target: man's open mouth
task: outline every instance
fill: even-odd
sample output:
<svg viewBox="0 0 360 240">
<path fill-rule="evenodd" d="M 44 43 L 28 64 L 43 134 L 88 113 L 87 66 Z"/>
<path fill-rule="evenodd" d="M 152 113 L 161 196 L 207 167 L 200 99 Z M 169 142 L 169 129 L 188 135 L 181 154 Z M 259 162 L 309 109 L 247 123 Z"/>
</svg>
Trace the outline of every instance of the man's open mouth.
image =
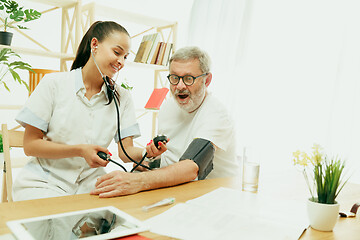
<svg viewBox="0 0 360 240">
<path fill-rule="evenodd" d="M 181 100 L 182 98 L 182 100 L 187 98 L 189 95 L 187 94 L 179 94 L 177 95 Z"/>
</svg>

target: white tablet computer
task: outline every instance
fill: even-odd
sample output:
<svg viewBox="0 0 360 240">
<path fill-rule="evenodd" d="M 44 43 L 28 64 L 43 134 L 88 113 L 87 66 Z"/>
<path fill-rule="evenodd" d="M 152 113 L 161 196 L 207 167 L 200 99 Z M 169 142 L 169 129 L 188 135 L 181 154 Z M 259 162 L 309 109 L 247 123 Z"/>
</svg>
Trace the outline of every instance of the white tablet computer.
<svg viewBox="0 0 360 240">
<path fill-rule="evenodd" d="M 137 219 L 112 206 L 107 207 L 97 208 L 85 210 L 45 216 L 11 221 L 7 222 L 7 225 L 17 239 L 41 240 L 56 239 L 70 239 L 111 239 L 138 233 L 148 230 L 148 227 L 143 223 Z"/>
</svg>

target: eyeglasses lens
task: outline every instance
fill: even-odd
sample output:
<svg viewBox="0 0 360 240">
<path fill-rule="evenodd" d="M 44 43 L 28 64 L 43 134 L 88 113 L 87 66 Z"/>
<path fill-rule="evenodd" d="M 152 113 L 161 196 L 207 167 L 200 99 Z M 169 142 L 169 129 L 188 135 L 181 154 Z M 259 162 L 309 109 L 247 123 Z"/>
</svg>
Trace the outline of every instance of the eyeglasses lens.
<svg viewBox="0 0 360 240">
<path fill-rule="evenodd" d="M 169 75 L 168 78 L 171 84 L 176 85 L 179 83 L 180 79 L 182 79 L 185 85 L 189 86 L 193 84 L 194 80 L 194 77 L 193 77 L 189 75 L 185 75 L 187 76 L 180 77 L 176 75 Z"/>
<path fill-rule="evenodd" d="M 184 75 L 183 80 L 186 86 L 187 85 L 192 85 L 194 80 L 195 79 L 191 76 L 185 76 Z"/>
<path fill-rule="evenodd" d="M 175 75 L 169 75 L 169 77 L 168 78 L 171 84 L 176 85 L 179 81 L 179 77 Z"/>
</svg>

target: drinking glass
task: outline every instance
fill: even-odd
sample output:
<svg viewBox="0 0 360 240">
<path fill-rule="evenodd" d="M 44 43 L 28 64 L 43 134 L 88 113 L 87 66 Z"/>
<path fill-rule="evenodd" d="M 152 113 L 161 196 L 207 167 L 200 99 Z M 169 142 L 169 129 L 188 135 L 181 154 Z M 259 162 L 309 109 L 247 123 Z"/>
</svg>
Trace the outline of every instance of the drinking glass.
<svg viewBox="0 0 360 240">
<path fill-rule="evenodd" d="M 260 154 L 252 148 L 246 146 L 243 150 L 242 161 L 243 159 L 243 164 L 242 185 L 242 189 L 243 191 L 256 192 L 258 191 L 259 175 L 260 169 Z"/>
</svg>

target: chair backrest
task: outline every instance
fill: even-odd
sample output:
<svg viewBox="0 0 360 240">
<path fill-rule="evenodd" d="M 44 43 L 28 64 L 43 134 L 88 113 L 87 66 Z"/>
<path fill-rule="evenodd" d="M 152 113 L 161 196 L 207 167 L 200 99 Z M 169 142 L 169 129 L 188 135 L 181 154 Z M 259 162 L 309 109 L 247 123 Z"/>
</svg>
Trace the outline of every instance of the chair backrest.
<svg viewBox="0 0 360 240">
<path fill-rule="evenodd" d="M 22 126 L 18 126 L 12 129 L 8 129 L 7 124 L 2 124 L 1 128 L 3 141 L 4 162 L 3 171 L 2 194 L 2 202 L 11 202 L 13 201 L 12 192 L 12 166 L 10 155 L 10 149 L 11 147 L 15 147 L 22 148 L 23 146 L 24 131 L 17 130 L 17 129 Z"/>
<path fill-rule="evenodd" d="M 39 83 L 42 78 L 43 78 L 45 74 L 56 72 L 58 72 L 57 70 L 45 69 L 31 69 L 35 72 L 29 71 L 29 97 L 33 91 L 34 91 L 36 87 Z"/>
</svg>

